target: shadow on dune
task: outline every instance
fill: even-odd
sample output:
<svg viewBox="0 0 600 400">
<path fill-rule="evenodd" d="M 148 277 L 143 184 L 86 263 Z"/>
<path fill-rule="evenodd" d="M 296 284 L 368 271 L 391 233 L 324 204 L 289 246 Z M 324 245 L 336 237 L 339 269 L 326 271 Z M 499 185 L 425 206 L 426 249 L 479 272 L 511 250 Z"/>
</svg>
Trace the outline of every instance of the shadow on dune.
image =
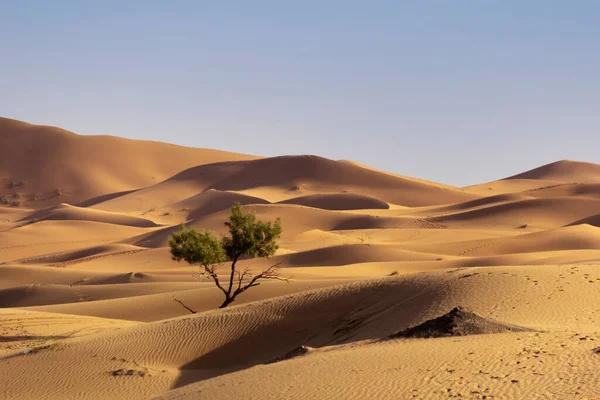
<svg viewBox="0 0 600 400">
<path fill-rule="evenodd" d="M 234 307 L 212 314 L 198 314 L 193 318 L 203 318 L 205 324 L 214 326 L 209 335 L 197 339 L 208 342 L 215 341 L 217 345 L 199 357 L 181 367 L 181 375 L 172 389 L 228 373 L 272 362 L 303 346 L 314 348 L 383 338 L 424 319 L 435 302 L 435 284 L 424 282 L 409 282 L 393 280 L 374 281 L 367 284 L 342 286 L 329 289 L 306 292 L 301 296 L 292 296 Z"/>
<path fill-rule="evenodd" d="M 2 335 L 4 336 L 0 336 L 0 342 L 11 342 L 31 340 L 51 340 L 66 339 L 70 337 L 68 336 L 32 336 L 26 335 L 14 336 L 10 336 Z"/>
<path fill-rule="evenodd" d="M 419 292 L 398 303 L 403 306 L 396 308 L 386 299 L 395 297 L 384 287 L 377 297 L 382 299 L 369 306 L 358 307 L 355 311 L 341 314 L 337 318 L 323 310 L 319 315 L 312 315 L 316 310 L 297 308 L 293 314 L 269 324 L 264 325 L 214 350 L 183 366 L 178 380 L 171 389 L 179 388 L 200 381 L 231 373 L 259 365 L 283 361 L 308 353 L 309 349 L 333 345 L 346 344 L 361 340 L 387 340 L 401 338 L 429 338 L 513 332 L 536 332 L 529 328 L 501 322 L 480 316 L 462 307 L 456 307 L 446 314 L 425 321 L 416 326 L 408 327 L 408 320 L 419 320 L 431 305 L 432 298 L 420 295 L 430 292 Z M 388 330 L 395 323 L 406 328 L 391 334 Z M 302 315 L 310 315 L 312 324 L 308 326 L 302 323 Z"/>
<path fill-rule="evenodd" d="M 80 207 L 90 207 L 100 203 L 114 199 L 137 191 L 138 189 L 131 190 L 118 192 L 103 195 L 91 198 L 75 204 L 75 206 Z"/>
</svg>

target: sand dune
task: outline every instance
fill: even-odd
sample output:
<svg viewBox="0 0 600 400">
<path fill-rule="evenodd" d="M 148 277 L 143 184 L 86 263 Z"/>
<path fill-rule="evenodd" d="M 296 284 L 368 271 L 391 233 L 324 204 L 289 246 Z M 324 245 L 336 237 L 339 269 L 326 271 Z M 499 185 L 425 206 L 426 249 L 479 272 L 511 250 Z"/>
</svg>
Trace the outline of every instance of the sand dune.
<svg viewBox="0 0 600 400">
<path fill-rule="evenodd" d="M 573 196 L 595 198 L 600 198 L 600 183 L 591 183 L 575 184 L 565 183 L 567 184 L 562 184 L 525 192 L 526 195 L 532 197 L 571 197 Z"/>
<path fill-rule="evenodd" d="M 533 226 L 541 228 L 552 228 L 566 225 L 586 217 L 593 215 L 600 205 L 600 200 L 585 198 L 537 198 L 504 203 L 497 205 L 438 216 L 430 218 L 431 221 L 453 227 L 466 227 L 471 226 L 517 228 L 525 226 Z"/>
<path fill-rule="evenodd" d="M 351 160 L 339 160 L 338 162 L 342 163 L 346 163 L 351 165 L 356 166 L 369 170 L 390 175 L 404 179 L 410 180 L 428 185 L 433 186 L 449 189 L 454 189 L 452 190 L 460 189 L 455 186 L 445 184 L 437 182 L 430 181 L 413 177 L 402 175 L 374 168 L 370 166 L 362 164 L 358 162 Z"/>
<path fill-rule="evenodd" d="M 4 277 L 0 284 L 0 288 L 7 288 L 32 284 L 53 284 L 68 285 L 73 284 L 79 281 L 92 278 L 103 279 L 112 275 L 110 273 L 96 272 L 76 269 L 54 268 L 50 268 L 44 266 L 9 264 L 0 264 L 0 274 Z"/>
<path fill-rule="evenodd" d="M 72 221 L 41 221 L 37 223 L 20 226 L 0 233 L 0 262 L 4 262 L 23 259 L 47 254 L 74 250 L 112 243 L 140 234 L 147 229 L 141 228 L 85 221 Z"/>
<path fill-rule="evenodd" d="M 11 119 L 0 118 L 0 182 L 1 186 L 0 195 L 12 195 L 16 193 L 30 207 L 43 207 L 63 202 L 73 203 L 96 196 L 144 187 L 161 181 L 186 168 L 205 163 L 234 160 L 246 160 L 256 157 L 214 150 L 188 148 L 155 142 L 130 140 L 109 136 L 81 136 L 59 128 L 29 124 Z"/>
<path fill-rule="evenodd" d="M 96 246 L 88 247 L 78 250 L 69 251 L 49 254 L 13 261 L 14 263 L 27 264 L 43 264 L 56 267 L 60 267 L 71 266 L 78 263 L 88 262 L 95 259 L 138 252 L 145 249 L 134 246 L 119 244 L 107 244 Z"/>
<path fill-rule="evenodd" d="M 17 309 L 0 309 L 0 357 L 10 356 L 19 353 L 23 354 L 24 349 L 34 353 L 55 346 L 60 343 L 103 332 L 108 332 L 123 328 L 137 325 L 137 323 L 130 321 L 103 319 L 90 317 L 25 311 Z M 21 397 L 22 393 L 15 397 Z"/>
<path fill-rule="evenodd" d="M 176 210 L 179 209 L 185 209 L 190 210 L 186 218 L 192 220 L 223 210 L 228 210 L 237 202 L 244 205 L 249 204 L 268 204 L 268 201 L 255 197 L 233 192 L 209 190 L 174 204 L 171 208 Z"/>
<path fill-rule="evenodd" d="M 243 192 L 253 190 L 249 195 L 273 202 L 312 194 L 339 193 L 348 192 L 370 196 L 385 202 L 409 206 L 439 204 L 471 199 L 477 197 L 458 190 L 414 181 L 370 170 L 349 164 L 314 156 L 285 156 L 255 160 L 217 163 L 197 166 L 184 171 L 154 186 L 110 200 L 105 204 L 98 204 L 94 207 L 109 210 L 131 208 L 136 201 L 145 201 L 159 209 L 208 189 Z"/>
<path fill-rule="evenodd" d="M 38 211 L 31 214 L 25 218 L 27 221 L 34 222 L 41 220 L 62 220 L 64 221 L 75 220 L 101 222 L 111 224 L 131 226 L 144 228 L 151 227 L 157 227 L 158 225 L 149 219 L 97 210 L 86 208 L 82 208 L 65 204 Z"/>
<path fill-rule="evenodd" d="M 582 317 L 567 301 L 578 296 L 566 282 L 576 283 L 582 274 L 593 271 L 593 267 L 584 268 L 535 267 L 495 269 L 491 271 L 476 269 L 453 278 L 451 296 L 440 295 L 431 284 L 426 285 L 433 290 L 425 296 L 438 300 L 429 312 L 403 317 L 397 313 L 410 306 L 397 300 L 373 309 L 360 294 L 353 293 L 353 299 L 361 300 L 361 312 L 349 314 L 345 320 L 353 322 L 345 333 L 354 339 L 363 338 L 368 341 L 324 348 L 317 344 L 327 336 L 298 342 L 307 345 L 311 350 L 305 355 L 278 363 L 258 366 L 204 381 L 174 391 L 163 398 L 229 398 L 243 395 L 247 398 L 277 398 L 283 396 L 294 398 L 318 397 L 327 398 L 411 398 L 443 398 L 450 394 L 468 398 L 483 394 L 503 398 L 525 398 L 541 393 L 553 397 L 566 398 L 578 391 L 585 396 L 598 395 L 597 379 L 586 378 L 600 363 L 593 351 L 597 336 L 586 315 L 578 332 L 561 331 L 560 327 Z M 378 324 L 383 319 L 403 325 L 412 318 L 418 323 L 450 310 L 438 309 L 440 303 L 459 303 L 473 297 L 483 300 L 479 305 L 467 300 L 479 315 L 534 327 L 544 331 L 473 336 L 457 339 L 407 339 L 369 341 L 369 336 L 382 337 L 392 327 Z M 548 309 L 545 304 L 556 295 L 564 302 L 560 309 Z M 380 295 L 371 301 L 385 301 L 394 293 L 380 287 Z M 311 377 L 300 381 L 292 378 L 299 370 Z M 385 318 L 375 310 L 385 310 L 385 306 L 392 307 Z M 555 385 L 543 386 L 547 378 L 553 380 Z M 529 319 L 527 313 L 539 316 L 535 320 Z M 248 392 L 247 387 L 259 387 L 257 391 Z M 563 284 L 566 290 L 555 292 Z M 567 376 L 581 377 L 568 381 Z M 263 380 L 264 376 L 270 376 L 268 383 Z M 417 304 L 422 297 L 410 301 Z M 407 299 L 413 294 L 412 290 L 406 294 Z M 552 324 L 550 314 L 557 318 Z M 576 369 L 567 367 L 570 362 Z M 590 290 L 595 285 L 587 284 Z"/>
<path fill-rule="evenodd" d="M 61 349 L 48 348 L 33 355 L 40 367 L 57 361 L 63 367 L 58 371 L 32 377 L 30 383 L 34 392 L 61 374 L 69 381 L 85 381 L 87 393 L 100 399 L 122 392 L 124 382 L 131 382 L 130 378 L 116 378 L 105 371 L 133 370 L 140 381 L 133 396 L 143 398 L 159 393 L 169 386 L 178 386 L 218 375 L 223 375 L 183 389 L 189 396 L 228 397 L 238 392 L 231 380 L 241 379 L 250 381 L 263 375 L 264 369 L 275 368 L 271 373 L 277 384 L 263 386 L 250 396 L 277 396 L 281 391 L 286 369 L 280 369 L 276 363 L 244 370 L 236 373 L 231 372 L 267 362 L 301 345 L 324 350 L 327 346 L 355 343 L 362 340 L 378 339 L 446 312 L 456 304 L 463 304 L 486 317 L 546 332 L 542 333 L 516 333 L 465 340 L 462 345 L 475 355 L 473 365 L 462 367 L 460 353 L 450 352 L 443 356 L 448 369 L 496 371 L 500 365 L 491 364 L 484 355 L 500 344 L 520 338 L 519 349 L 538 343 L 533 349 L 547 349 L 541 359 L 552 360 L 549 350 L 564 344 L 561 355 L 570 360 L 582 356 L 584 348 L 590 355 L 581 372 L 589 371 L 600 366 L 600 360 L 592 358 L 593 341 L 589 338 L 584 344 L 580 337 L 593 337 L 598 318 L 586 312 L 595 285 L 581 279 L 585 275 L 600 279 L 593 266 L 566 267 L 534 266 L 521 268 L 473 269 L 468 271 L 438 272 L 327 288 L 240 306 L 229 310 L 215 311 L 124 329 L 117 332 L 83 339 L 67 344 Z M 362 354 L 359 364 L 342 363 L 372 370 L 382 360 L 377 356 L 381 345 L 391 354 L 399 354 L 394 360 L 404 367 L 391 375 L 403 376 L 402 369 L 413 363 L 426 367 L 432 358 L 420 358 L 409 349 L 414 347 L 401 340 L 359 344 L 329 350 L 336 354 L 341 351 L 353 360 L 352 355 Z M 398 386 L 387 397 L 401 396 L 415 390 L 423 395 L 450 383 L 447 379 L 433 381 L 428 385 L 419 385 L 420 376 L 412 374 L 404 378 L 411 384 Z M 498 396 L 508 393 L 527 395 L 530 386 L 504 386 L 505 380 L 495 381 L 486 376 L 489 387 Z M 559 390 L 579 390 L 593 395 L 598 388 L 593 380 L 564 383 Z M 23 355 L 6 360 L 2 367 L 18 372 L 29 368 Z M 509 379 L 525 380 L 537 369 L 531 361 L 524 364 L 525 370 L 513 370 Z M 6 379 L 3 373 L 1 380 L 8 396 L 24 389 L 20 382 Z M 562 362 L 550 364 L 544 372 L 554 377 L 566 373 Z M 57 398 L 65 394 L 65 386 L 50 385 L 46 392 L 47 398 Z M 329 381 L 329 388 L 322 395 L 335 395 L 343 386 L 337 387 L 337 381 Z M 372 385 L 363 387 L 362 396 L 376 395 L 378 388 Z M 514 362 L 528 357 L 511 351 L 505 357 Z M 547 300 L 557 296 L 562 307 L 547 307 Z M 560 331 L 564 326 L 577 326 L 578 333 Z M 432 339 L 432 346 L 449 344 L 445 339 Z M 314 356 L 310 354 L 283 363 L 295 363 Z M 320 368 L 330 368 L 334 365 L 322 359 Z M 300 396 L 299 392 L 292 390 L 291 396 Z M 306 390 L 318 390 L 309 384 Z M 178 338 L 175 343 L 167 338 Z"/>
<path fill-rule="evenodd" d="M 367 229 L 333 231 L 327 233 L 330 235 L 334 234 L 349 241 L 356 240 L 357 243 L 378 244 L 436 244 L 451 243 L 459 241 L 469 241 L 485 239 L 492 239 L 506 237 L 513 237 L 517 235 L 530 233 L 535 230 L 525 229 L 520 230 L 484 229 L 438 229 L 425 225 L 421 226 L 416 226 L 401 228 Z"/>
<path fill-rule="evenodd" d="M 340 398 L 592 398 L 600 396 L 599 305 L 600 265 L 600 165 L 562 160 L 509 178 L 462 189 L 378 170 L 350 161 L 336 161 L 314 156 L 258 157 L 103 136 L 80 136 L 64 130 L 0 118 L 0 383 L 3 398 L 46 399 L 249 398 Z M 212 281 L 198 275 L 199 268 L 172 260 L 167 242 L 180 223 L 221 236 L 227 232 L 224 223 L 236 201 L 265 221 L 282 220 L 283 231 L 276 254 L 270 259 L 241 259 L 236 266 L 257 272 L 277 263 L 286 281 L 268 281 L 246 291 L 227 309 L 217 309 L 223 297 Z M 222 282 L 229 278 L 229 263 L 217 269 Z"/>
<path fill-rule="evenodd" d="M 0 290 L 0 308 L 9 307 L 22 307 L 55 304 L 75 303 L 125 297 L 133 297 L 164 292 L 173 292 L 197 288 L 197 282 L 161 282 L 159 283 L 136 283 L 125 287 L 114 284 L 104 285 L 72 285 L 38 284 L 23 286 L 18 286 Z"/>
<path fill-rule="evenodd" d="M 149 273 L 133 272 L 119 273 L 101 271 L 103 272 L 93 271 L 88 269 L 67 268 L 50 268 L 46 265 L 1 264 L 0 267 L 0 274 L 4 277 L 0 284 L 0 288 L 38 284 L 55 284 L 68 286 L 79 285 L 146 283 L 153 282 L 195 282 L 195 279 L 189 274 L 182 275 L 174 274 L 170 275 L 166 274 L 162 274 L 158 275 Z"/>
<path fill-rule="evenodd" d="M 581 183 L 589 183 L 600 182 L 600 164 L 563 160 L 557 162 L 542 166 L 529 171 L 496 181 L 471 186 L 463 188 L 464 192 L 485 196 L 500 194 L 515 193 L 525 191 L 552 189 L 566 184 Z"/>
<path fill-rule="evenodd" d="M 491 196 L 496 195 L 516 193 L 554 187 L 560 185 L 564 184 L 564 182 L 539 180 L 537 179 L 519 179 L 511 178 L 513 179 L 508 179 L 479 184 L 463 188 L 464 192 L 482 196 Z"/>
<path fill-rule="evenodd" d="M 316 209 L 311 207 L 278 204 L 266 205 L 246 205 L 247 210 L 253 210 L 260 219 L 274 222 L 276 218 L 281 217 L 284 231 L 283 237 L 290 237 L 312 229 L 331 230 L 342 221 L 355 218 L 354 215 L 341 212 Z M 215 213 L 202 216 L 196 220 L 190 221 L 187 225 L 192 228 L 214 232 L 218 234 L 224 234 L 226 230 L 223 224 L 230 212 L 228 208 Z M 178 230 L 179 226 L 172 226 L 133 238 L 129 243 L 139 246 L 154 248 L 166 246 L 169 238 L 174 230 Z"/>
<path fill-rule="evenodd" d="M 443 215 L 463 211 L 480 209 L 496 205 L 511 203 L 518 201 L 527 200 L 532 198 L 521 193 L 511 193 L 507 194 L 502 194 L 494 195 L 474 200 L 443 206 L 427 208 L 422 214 L 429 215 Z"/>
<path fill-rule="evenodd" d="M 181 305 L 173 301 L 173 297 L 177 298 L 196 311 L 200 312 L 214 310 L 222 303 L 220 293 L 216 292 L 214 284 L 207 281 L 195 282 L 197 288 L 164 293 L 159 293 L 133 297 L 124 297 L 93 301 L 36 306 L 32 306 L 22 309 L 55 313 L 90 316 L 113 319 L 149 322 L 191 315 Z M 292 293 L 297 293 L 318 288 L 333 286 L 354 281 L 355 277 L 342 277 L 329 279 L 308 278 L 288 284 L 284 282 L 269 282 L 258 287 L 253 291 L 235 301 L 239 305 Z"/>
<path fill-rule="evenodd" d="M 417 182 L 410 180 L 315 156 L 288 156 L 270 158 L 245 162 L 243 168 L 228 175 L 214 184 L 214 189 L 237 190 L 242 190 L 254 187 L 271 187 L 275 186 L 289 190 L 309 191 L 322 193 L 347 191 L 362 194 L 367 194 L 380 200 L 408 206 L 437 204 L 444 202 L 450 202 L 467 199 L 472 196 L 453 189 Z"/>
<path fill-rule="evenodd" d="M 347 245 L 340 245 L 278 256 L 272 259 L 272 263 L 280 263 L 284 266 L 325 266 L 346 265 L 365 262 L 400 261 L 421 261 L 426 260 L 433 261 L 440 257 L 436 255 L 412 252 L 400 249 L 396 246 L 363 244 L 351 244 Z"/>
<path fill-rule="evenodd" d="M 307 355 L 284 362 L 259 366 L 211 379 L 179 389 L 155 399 L 202 399 L 242 397 L 246 399 L 301 399 L 308 398 L 353 399 L 375 398 L 382 399 L 415 398 L 431 399 L 454 398 L 530 398 L 543 397 L 564 399 L 598 395 L 597 384 L 593 371 L 598 365 L 596 356 L 588 346 L 577 342 L 577 337 L 565 333 L 556 335 L 541 334 L 533 337 L 529 334 L 501 334 L 491 339 L 487 336 L 475 336 L 464 339 L 441 338 L 429 341 L 421 340 L 401 340 L 345 346 L 324 351 L 309 351 Z M 519 355 L 508 361 L 501 356 L 507 353 Z M 569 346 L 570 350 L 565 354 L 561 346 Z M 249 391 L 247 387 L 259 387 L 257 391 Z M 509 362 L 520 365 L 516 368 L 508 366 Z M 547 354 L 562 354 L 559 358 Z M 302 371 L 302 379 L 298 378 L 298 371 Z M 532 366 L 537 361 L 538 367 Z"/>
<path fill-rule="evenodd" d="M 539 252 L 559 250 L 573 250 L 600 249 L 600 228 L 587 225 L 578 225 L 565 228 L 561 228 L 511 237 L 498 238 L 464 242 L 458 242 L 442 244 L 412 244 L 407 247 L 414 251 L 437 251 L 441 254 L 448 254 L 460 256 L 476 256 Z"/>
<path fill-rule="evenodd" d="M 600 164 L 567 160 L 563 160 L 545 165 L 510 177 L 505 179 L 532 179 L 562 182 L 600 182 Z"/>
<path fill-rule="evenodd" d="M 329 210 L 345 210 L 368 209 L 389 209 L 389 204 L 369 196 L 347 193 L 341 194 L 323 194 L 303 196 L 281 201 L 280 204 L 294 204 Z"/>
</svg>

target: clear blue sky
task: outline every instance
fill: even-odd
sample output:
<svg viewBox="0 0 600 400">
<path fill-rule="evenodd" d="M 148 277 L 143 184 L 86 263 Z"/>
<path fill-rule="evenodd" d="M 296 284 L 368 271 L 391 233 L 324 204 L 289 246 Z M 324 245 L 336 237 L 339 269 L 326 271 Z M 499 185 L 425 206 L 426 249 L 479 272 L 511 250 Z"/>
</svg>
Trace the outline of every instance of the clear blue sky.
<svg viewBox="0 0 600 400">
<path fill-rule="evenodd" d="M 83 134 L 107 134 L 264 155 L 315 154 L 335 159 L 350 159 L 389 171 L 463 186 L 492 180 L 563 158 L 600 162 L 600 1 L 505 0 L 287 1 L 164 1 L 140 0 L 66 1 L 0 0 L 0 115 L 36 123 L 55 125 Z"/>
</svg>

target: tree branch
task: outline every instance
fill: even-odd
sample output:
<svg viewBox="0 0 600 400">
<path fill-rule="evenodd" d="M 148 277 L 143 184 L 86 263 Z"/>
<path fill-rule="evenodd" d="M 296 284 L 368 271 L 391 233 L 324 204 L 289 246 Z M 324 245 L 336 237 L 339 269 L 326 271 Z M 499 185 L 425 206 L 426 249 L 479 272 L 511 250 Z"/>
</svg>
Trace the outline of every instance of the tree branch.
<svg viewBox="0 0 600 400">
<path fill-rule="evenodd" d="M 218 288 L 227 296 L 228 296 L 228 291 L 223 288 L 219 280 L 214 266 L 210 266 L 204 265 L 205 272 L 212 278 Z"/>
<path fill-rule="evenodd" d="M 278 268 L 282 263 L 278 263 L 271 266 L 265 270 L 258 274 L 253 277 L 248 284 L 242 287 L 238 287 L 238 288 L 234 293 L 233 298 L 242 293 L 249 288 L 260 285 L 258 281 L 262 279 L 277 280 L 284 281 L 289 283 L 289 279 L 280 277 L 279 275 Z"/>
<path fill-rule="evenodd" d="M 187 310 L 191 313 L 194 314 L 198 312 L 194 310 L 193 310 L 185 305 L 182 301 L 179 300 L 174 297 L 172 297 L 172 300 L 179 303 L 180 304 Z"/>
<path fill-rule="evenodd" d="M 229 297 L 233 288 L 233 283 L 234 275 L 236 271 L 235 267 L 238 260 L 241 255 L 242 254 L 236 254 L 234 258 L 232 259 L 231 270 L 228 289 L 225 296 Z"/>
<path fill-rule="evenodd" d="M 236 271 L 238 275 L 238 286 L 236 290 L 236 292 L 240 290 L 241 287 L 246 276 L 249 275 L 250 271 L 248 268 L 245 268 L 243 272 L 240 275 L 239 271 Z"/>
</svg>

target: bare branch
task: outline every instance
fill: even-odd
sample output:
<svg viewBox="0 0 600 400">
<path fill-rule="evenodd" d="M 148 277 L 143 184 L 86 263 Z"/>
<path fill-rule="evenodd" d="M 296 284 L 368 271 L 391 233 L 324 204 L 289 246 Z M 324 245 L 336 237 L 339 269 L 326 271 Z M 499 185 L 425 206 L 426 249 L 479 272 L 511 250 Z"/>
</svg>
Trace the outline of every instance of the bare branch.
<svg viewBox="0 0 600 400">
<path fill-rule="evenodd" d="M 228 291 L 224 288 L 222 286 L 219 281 L 218 276 L 215 270 L 215 266 L 213 265 L 203 265 L 204 268 L 206 273 L 212 278 L 216 285 L 224 294 L 228 295 Z"/>
<path fill-rule="evenodd" d="M 185 305 L 182 301 L 179 300 L 174 297 L 172 297 L 172 300 L 179 303 L 180 304 L 187 310 L 191 313 L 194 314 L 198 312 L 194 310 L 193 310 Z"/>
<path fill-rule="evenodd" d="M 241 284 L 242 280 L 242 274 L 238 271 L 236 270 L 235 272 L 237 276 L 238 287 L 238 289 Z"/>
<path fill-rule="evenodd" d="M 263 279 L 266 280 L 278 280 L 282 281 L 289 282 L 289 279 L 281 277 L 279 274 L 278 268 L 282 263 L 278 263 L 271 266 L 265 270 L 258 274 L 253 277 L 252 278 L 249 283 L 244 286 L 239 287 L 234 293 L 233 298 L 242 293 L 246 290 L 251 287 L 259 286 L 260 284 L 259 280 Z"/>
<path fill-rule="evenodd" d="M 238 271 L 236 271 L 236 272 L 238 276 L 238 283 L 237 287 L 236 292 L 239 291 L 242 286 L 243 283 L 245 278 L 248 276 L 250 276 L 250 270 L 249 268 L 245 268 L 243 272 L 241 273 Z"/>
</svg>

